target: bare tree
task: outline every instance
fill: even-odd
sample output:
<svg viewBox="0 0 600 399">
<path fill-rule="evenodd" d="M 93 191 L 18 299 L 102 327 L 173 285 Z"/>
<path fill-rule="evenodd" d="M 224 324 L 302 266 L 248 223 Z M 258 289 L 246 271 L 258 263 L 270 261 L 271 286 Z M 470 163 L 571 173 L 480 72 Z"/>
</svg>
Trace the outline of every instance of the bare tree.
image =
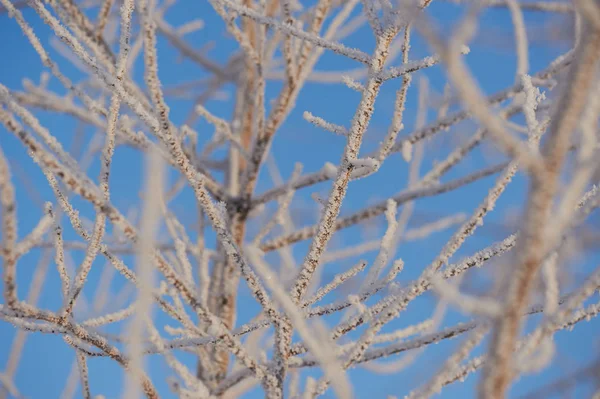
<svg viewBox="0 0 600 399">
<path fill-rule="evenodd" d="M 476 395 L 482 398 L 505 398 L 514 382 L 555 366 L 562 356 L 554 334 L 597 316 L 600 306 L 593 297 L 600 286 L 598 231 L 592 220 L 598 206 L 600 83 L 600 2 L 592 0 L 566 2 L 502 0 L 444 2 L 440 0 L 211 0 L 200 2 L 151 1 L 1 0 L 0 24 L 19 26 L 23 36 L 3 39 L 27 41 L 40 59 L 40 83 L 25 79 L 18 90 L 0 76 L 0 195 L 3 298 L 0 319 L 18 329 L 12 341 L 1 344 L 9 358 L 0 379 L 1 397 L 23 397 L 14 377 L 29 333 L 59 335 L 75 354 L 61 397 L 99 397 L 105 393 L 88 367 L 100 357 L 113 359 L 125 377 L 121 397 L 233 398 L 259 391 L 268 398 L 309 398 L 327 394 L 346 399 L 361 395 L 350 369 L 383 381 L 413 375 L 395 394 L 411 398 L 427 398 L 481 370 Z M 477 46 L 506 52 L 516 67 L 508 63 L 491 72 L 466 65 Z M 597 378 L 598 360 L 530 395 L 543 395 Z M 448 342 L 452 352 L 434 367 L 414 373 L 420 359 L 438 359 L 433 344 Z M 55 305 L 40 300 L 44 283 L 54 274 Z M 491 95 L 482 84 L 492 73 L 507 86 Z M 148 362 L 166 363 L 171 375 L 152 375 Z M 512 23 L 485 26 L 490 12 Z M 541 46 L 556 57 L 540 68 Z M 158 383 L 167 380 L 172 392 L 162 392 Z M 40 202 L 19 200 L 24 193 Z M 578 343 L 592 349 L 594 342 Z"/>
</svg>

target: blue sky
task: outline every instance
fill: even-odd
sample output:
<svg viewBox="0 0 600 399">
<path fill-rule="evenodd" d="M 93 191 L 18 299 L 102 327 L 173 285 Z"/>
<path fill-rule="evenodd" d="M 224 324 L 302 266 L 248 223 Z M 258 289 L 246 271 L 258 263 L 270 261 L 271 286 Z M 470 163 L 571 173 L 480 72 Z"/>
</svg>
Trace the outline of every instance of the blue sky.
<svg viewBox="0 0 600 399">
<path fill-rule="evenodd" d="M 326 161 L 337 163 L 344 146 L 344 138 L 319 130 L 302 119 L 305 110 L 338 124 L 348 125 L 360 98 L 342 84 L 308 83 L 303 89 L 294 109 L 276 136 L 271 150 L 285 180 L 291 175 L 295 162 L 303 162 L 305 173 L 319 170 Z M 509 12 L 501 8 L 485 12 L 480 21 L 482 31 L 476 36 L 466 60 L 485 92 L 491 94 L 512 84 L 516 65 Z M 15 381 L 22 394 L 31 398 L 59 398 L 74 359 L 73 350 L 58 336 L 35 334 L 28 336 Z M 18 141 L 0 125 L 0 145 L 9 160 L 17 190 L 20 238 L 35 225 L 43 213 L 39 200 L 55 202 L 43 176 Z M 414 382 L 431 375 L 460 340 L 453 340 L 428 349 L 407 369 L 396 375 L 377 375 L 361 368 L 349 372 L 358 398 L 377 398 L 392 394 L 400 397 L 415 387 Z M 574 332 L 557 333 L 558 360 L 542 373 L 517 381 L 510 396 L 517 397 L 594 360 L 598 349 L 598 321 L 579 323 Z M 0 82 L 12 90 L 23 90 L 24 78 L 37 83 L 43 70 L 39 59 L 14 21 L 0 14 L 0 53 L 5 55 L 0 64 Z M 182 1 L 170 9 L 165 18 L 176 27 L 194 15 L 204 20 L 205 28 L 186 36 L 187 43 L 196 48 L 213 41 L 210 57 L 223 64 L 237 47 L 207 2 Z M 505 193 L 476 236 L 470 238 L 452 260 L 471 254 L 514 231 L 513 221 L 524 201 L 528 181 L 520 174 Z M 341 212 L 346 214 L 405 189 L 408 167 L 396 154 L 384 166 L 378 175 L 351 184 Z M 492 176 L 442 196 L 419 200 L 409 226 L 417 227 L 422 223 L 459 212 L 471 213 L 495 183 Z M 111 186 L 113 203 L 124 213 L 140 208 L 139 192 L 143 181 L 143 158 L 137 151 L 121 147 L 116 149 Z M 540 13 L 526 13 L 526 21 L 531 28 L 530 71 L 534 73 L 546 66 L 548 62 L 568 49 L 566 40 L 549 39 L 549 27 L 567 26 L 567 20 Z M 407 264 L 398 279 L 400 283 L 410 282 L 433 259 L 457 226 L 420 241 L 400 244 L 397 253 Z M 158 38 L 159 74 L 165 87 L 206 77 L 206 72 L 182 57 L 162 38 Z M 367 153 L 376 147 L 390 123 L 396 91 L 401 83 L 397 80 L 384 85 L 376 103 L 374 116 L 366 135 L 362 152 Z M 121 369 L 111 360 L 99 358 L 89 360 L 92 392 L 110 398 L 120 397 L 123 387 Z M 427 77 L 433 95 L 443 92 L 446 81 L 443 68 L 436 66 L 416 75 L 410 90 L 402 135 L 414 129 L 419 77 Z M 471 122 L 467 122 L 437 136 L 431 143 L 421 171 L 426 172 L 436 159 L 442 159 L 459 139 L 468 137 L 477 127 Z M 65 74 L 77 82 L 85 75 L 56 51 L 57 40 L 29 8 L 23 14 Z M 292 206 L 297 226 L 315 223 L 319 210 L 309 194 L 316 191 L 321 197 L 327 194 L 331 183 L 324 183 L 297 194 Z M 491 165 L 504 159 L 491 144 L 485 144 L 447 175 L 443 181 L 461 177 L 484 165 Z M 73 119 L 47 112 L 35 111 L 40 120 L 68 148 L 80 127 Z M 360 243 L 383 233 L 384 223 L 380 217 L 369 229 L 349 228 L 332 240 L 331 248 Z M 432 311 L 435 298 L 429 294 L 417 299 L 389 328 L 396 328 L 424 320 Z M 54 265 L 50 263 L 47 279 L 42 290 L 39 304 L 43 308 L 56 310 L 60 306 L 59 281 Z M 196 206 L 189 189 L 174 201 L 172 209 L 195 236 Z M 427 13 L 446 31 L 463 12 L 458 6 L 435 0 Z M 36 250 L 21 259 L 18 266 L 19 295 L 24 299 L 41 251 Z M 161 359 L 149 358 L 149 371 L 164 398 L 174 397 L 163 379 L 170 371 Z M 356 68 L 356 63 L 326 51 L 315 69 L 332 71 Z M 347 38 L 343 43 L 370 53 L 375 43 L 367 25 Z M 474 397 L 478 372 L 463 383 L 454 384 L 444 390 L 442 397 Z M 16 328 L 0 321 L 0 369 L 6 364 Z M 232 84 L 222 87 L 228 99 L 208 101 L 205 105 L 214 114 L 226 118 L 232 113 Z M 240 324 L 253 317 L 259 308 L 242 282 L 240 286 Z M 581 277 L 597 264 L 599 254 L 592 252 L 564 266 Z M 89 302 L 93 297 L 106 265 L 102 258 L 95 262 L 83 294 Z M 169 103 L 173 122 L 180 125 L 187 117 L 192 105 L 191 101 L 170 98 Z M 410 56 L 414 61 L 430 54 L 429 46 L 415 33 Z M 358 257 L 323 266 L 325 280 L 354 263 Z M 109 302 L 114 302 L 125 284 L 122 278 L 114 276 Z M 447 327 L 467 318 L 459 312 L 449 311 L 442 324 Z M 257 189 L 259 193 L 271 187 L 273 183 L 263 167 Z M 139 58 L 130 73 L 143 88 L 143 66 Z M 281 82 L 269 81 L 267 89 L 267 102 L 277 96 Z M 74 197 L 73 202 L 85 217 L 91 218 L 91 206 Z M 486 275 L 483 271 L 468 279 L 476 286 L 486 288 Z M 293 247 L 295 259 L 301 260 L 309 246 L 306 241 Z M 212 131 L 208 125 L 199 120 L 194 126 L 205 139 Z M 590 384 L 582 384 L 572 397 L 588 397 Z M 62 222 L 68 240 L 78 239 L 64 217 Z M 88 174 L 94 179 L 98 177 L 99 165 L 97 158 L 89 167 Z M 84 128 L 84 143 L 88 143 L 96 131 Z M 65 93 L 54 78 L 48 86 L 59 93 Z M 80 252 L 72 252 L 73 263 L 78 264 L 84 255 Z M 130 266 L 135 262 L 131 255 L 122 259 Z M 435 110 L 428 110 L 428 121 L 435 119 Z M 325 320 L 331 327 L 339 317 L 333 317 Z M 261 391 L 255 390 L 247 397 L 261 397 Z M 375 254 L 369 253 L 360 257 L 371 261 Z M 480 354 L 487 344 L 486 340 L 474 354 Z M 156 314 L 160 324 L 165 322 L 164 315 Z M 192 366 L 194 358 L 182 357 Z M 95 16 L 98 9 L 92 8 L 89 14 Z"/>
</svg>

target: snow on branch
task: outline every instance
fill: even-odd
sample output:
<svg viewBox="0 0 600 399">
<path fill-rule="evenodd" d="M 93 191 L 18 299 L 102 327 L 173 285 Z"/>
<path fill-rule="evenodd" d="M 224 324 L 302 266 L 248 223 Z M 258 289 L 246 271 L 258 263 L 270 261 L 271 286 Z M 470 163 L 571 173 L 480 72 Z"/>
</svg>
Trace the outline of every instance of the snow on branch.
<svg viewBox="0 0 600 399">
<path fill-rule="evenodd" d="M 541 371 L 552 373 L 574 342 L 588 350 L 593 344 L 578 326 L 585 320 L 597 326 L 599 278 L 596 213 L 600 205 L 598 155 L 600 8 L 591 0 L 568 3 L 532 0 L 452 1 L 458 12 L 444 15 L 443 29 L 437 28 L 430 0 L 402 4 L 386 0 L 211 0 L 190 6 L 187 0 L 0 1 L 0 25 L 14 49 L 30 48 L 36 58 L 29 64 L 15 52 L 2 55 L 15 65 L 10 75 L 0 73 L 0 322 L 14 330 L 0 348 L 7 356 L 0 375 L 0 397 L 23 397 L 27 390 L 16 376 L 38 361 L 46 345 L 61 345 L 51 374 L 70 369 L 62 387 L 40 386 L 48 397 L 100 398 L 118 390 L 125 397 L 233 398 L 256 394 L 272 399 L 327 396 L 358 398 L 365 390 L 358 382 L 396 381 L 392 395 L 427 399 L 483 368 L 479 396 L 501 399 L 518 378 L 524 384 Z M 482 12 L 491 6 L 507 16 L 515 65 L 497 65 L 468 46 L 475 36 L 486 54 L 506 52 L 493 27 L 483 23 Z M 446 359 L 424 378 L 409 378 L 416 359 L 438 356 L 443 342 Z M 109 361 L 116 377 L 104 385 L 96 383 L 100 362 Z M 341 137 L 306 133 L 306 122 Z M 448 324 L 447 311 L 458 311 L 464 319 L 457 324 Z M 542 67 L 541 47 L 557 56 Z M 568 339 L 555 340 L 557 331 L 570 330 Z M 560 22 L 551 26 L 539 21 L 550 16 Z M 505 82 L 509 83 L 493 94 L 486 89 Z M 35 335 L 37 350 L 31 350 L 29 339 Z"/>
</svg>

